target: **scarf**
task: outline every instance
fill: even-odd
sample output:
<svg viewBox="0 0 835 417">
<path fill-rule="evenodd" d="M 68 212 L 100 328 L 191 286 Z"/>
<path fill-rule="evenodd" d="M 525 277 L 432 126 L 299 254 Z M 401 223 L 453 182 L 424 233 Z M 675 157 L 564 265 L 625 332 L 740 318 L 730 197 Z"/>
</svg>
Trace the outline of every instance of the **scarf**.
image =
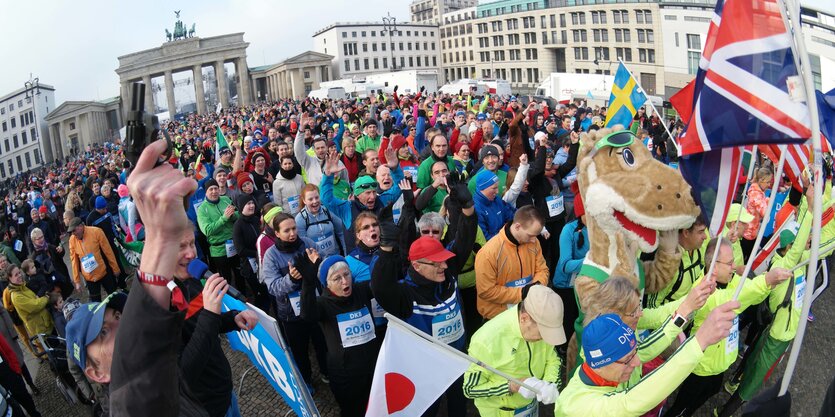
<svg viewBox="0 0 835 417">
<path fill-rule="evenodd" d="M 296 252 L 300 248 L 303 243 L 301 239 L 297 238 L 294 242 L 287 242 L 280 239 L 276 240 L 276 246 L 278 250 L 284 253 L 291 253 Z"/>
<path fill-rule="evenodd" d="M 282 169 L 284 168 L 280 168 L 279 171 L 280 175 L 284 178 L 288 180 L 290 180 L 294 179 L 297 174 L 296 175 L 295 169 L 287 170 Z"/>
</svg>

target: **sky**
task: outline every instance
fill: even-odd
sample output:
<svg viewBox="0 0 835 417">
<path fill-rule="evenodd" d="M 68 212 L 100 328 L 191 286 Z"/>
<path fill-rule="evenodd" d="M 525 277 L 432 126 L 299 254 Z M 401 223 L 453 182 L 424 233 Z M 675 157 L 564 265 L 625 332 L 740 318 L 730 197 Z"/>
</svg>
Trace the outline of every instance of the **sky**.
<svg viewBox="0 0 835 417">
<path fill-rule="evenodd" d="M 102 100 L 119 94 L 119 79 L 115 72 L 119 56 L 160 46 L 165 41 L 164 30 L 173 31 L 175 19 L 174 10 L 181 10 L 180 19 L 189 27 L 196 22 L 196 36 L 205 37 L 245 31 L 244 40 L 250 43 L 246 53 L 249 67 L 275 63 L 313 48 L 313 32 L 336 22 L 358 22 L 377 21 L 388 12 L 400 22 L 408 21 L 410 0 L 362 0 L 358 1 L 316 0 L 305 2 L 282 0 L 202 0 L 150 0 L 129 3 L 121 0 L 3 0 L 0 21 L 3 64 L 0 68 L 0 97 L 22 87 L 31 74 L 45 84 L 54 85 L 57 103 L 67 100 Z M 833 13 L 835 8 L 831 0 L 804 0 L 803 4 Z"/>
</svg>

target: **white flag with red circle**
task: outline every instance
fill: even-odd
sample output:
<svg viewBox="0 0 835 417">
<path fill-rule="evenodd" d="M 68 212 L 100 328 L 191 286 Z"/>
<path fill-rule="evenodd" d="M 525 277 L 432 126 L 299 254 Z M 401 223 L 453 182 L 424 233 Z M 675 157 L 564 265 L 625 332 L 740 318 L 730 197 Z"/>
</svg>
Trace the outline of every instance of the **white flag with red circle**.
<svg viewBox="0 0 835 417">
<path fill-rule="evenodd" d="M 470 363 L 466 360 L 431 342 L 415 334 L 410 330 L 390 320 L 378 358 L 373 379 L 366 417 L 411 416 L 419 416 L 439 398 L 454 381 L 463 375 Z"/>
</svg>

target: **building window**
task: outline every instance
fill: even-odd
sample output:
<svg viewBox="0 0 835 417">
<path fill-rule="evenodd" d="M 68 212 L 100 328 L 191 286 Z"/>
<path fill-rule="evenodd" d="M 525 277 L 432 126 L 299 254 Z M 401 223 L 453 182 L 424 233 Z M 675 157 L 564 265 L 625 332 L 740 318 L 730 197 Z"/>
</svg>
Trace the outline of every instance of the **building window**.
<svg viewBox="0 0 835 417">
<path fill-rule="evenodd" d="M 379 62 L 378 58 L 373 58 L 373 65 L 374 69 L 379 69 Z"/>
<path fill-rule="evenodd" d="M 347 32 L 342 32 L 342 38 L 347 38 Z"/>
<path fill-rule="evenodd" d="M 600 61 L 609 61 L 610 59 L 609 48 L 603 47 L 596 47 L 595 50 L 595 59 L 599 60 Z"/>
<path fill-rule="evenodd" d="M 3 121 L 5 122 L 2 122 L 2 131 L 5 132 L 7 131 L 7 122 Z"/>
<path fill-rule="evenodd" d="M 400 60 L 400 66 L 401 68 L 405 67 L 405 57 L 402 57 L 401 55 Z"/>
<path fill-rule="evenodd" d="M 654 43 L 654 31 L 652 30 L 646 30 L 647 43 Z"/>
<path fill-rule="evenodd" d="M 388 58 L 384 57 L 382 59 L 382 65 L 384 69 L 388 68 L 388 64 L 387 59 Z"/>
<path fill-rule="evenodd" d="M 621 59 L 626 62 L 632 62 L 632 57 L 631 48 L 616 48 L 616 53 L 618 58 Z"/>
<path fill-rule="evenodd" d="M 360 61 L 359 59 L 355 59 L 354 62 L 354 69 L 355 71 L 359 71 L 360 69 Z"/>
<path fill-rule="evenodd" d="M 362 31 L 361 34 L 362 37 L 366 37 L 366 31 Z"/>
<path fill-rule="evenodd" d="M 41 164 L 41 160 L 39 152 L 39 149 L 35 149 L 33 153 L 34 153 L 35 161 L 36 164 Z"/>
<path fill-rule="evenodd" d="M 362 47 L 363 52 L 368 52 L 368 44 L 363 42 Z"/>
<path fill-rule="evenodd" d="M 352 32 L 352 37 L 355 38 L 357 37 L 357 32 L 355 31 Z"/>
<path fill-rule="evenodd" d="M 688 73 L 693 75 L 697 73 L 699 67 L 699 63 L 701 54 L 701 49 L 700 34 L 687 34 L 686 37 L 687 41 L 688 57 Z"/>
<path fill-rule="evenodd" d="M 20 155 L 19 154 L 16 158 L 17 163 L 18 171 L 22 171 L 23 170 L 22 165 L 22 159 Z"/>
<path fill-rule="evenodd" d="M 10 119 L 11 123 L 11 128 L 15 128 L 16 126 L 16 118 L 13 117 Z"/>
<path fill-rule="evenodd" d="M 30 155 L 27 151 L 24 155 L 25 155 L 26 164 L 26 168 L 29 169 L 31 168 L 31 160 Z"/>
<path fill-rule="evenodd" d="M 8 138 L 4 140 L 5 144 L 5 151 L 8 152 L 10 151 L 10 144 Z"/>
<path fill-rule="evenodd" d="M 28 139 L 27 134 L 24 130 L 21 134 L 22 144 L 25 145 L 28 143 Z"/>
<path fill-rule="evenodd" d="M 432 58 L 432 65 L 435 67 L 437 67 L 437 58 L 438 57 L 434 56 Z M 470 54 L 472 54 L 472 51 L 470 51 Z M 472 59 L 472 55 L 471 55 L 470 59 Z"/>
<path fill-rule="evenodd" d="M 37 139 L 36 131 L 33 127 L 30 131 L 30 137 L 32 142 L 35 142 Z"/>
<path fill-rule="evenodd" d="M 574 48 L 574 52 L 575 60 L 588 60 L 588 48 L 583 47 L 581 48 Z"/>
<path fill-rule="evenodd" d="M 7 161 L 7 163 L 10 175 L 12 175 L 14 174 L 13 163 L 11 159 Z"/>
<path fill-rule="evenodd" d="M 411 57 L 408 57 L 409 67 L 414 67 L 414 62 L 413 57 L 409 56 Z"/>
<path fill-rule="evenodd" d="M 404 44 L 403 42 L 399 42 L 399 50 L 402 51 L 404 50 Z"/>
<path fill-rule="evenodd" d="M 366 70 L 369 70 L 369 59 L 367 58 L 366 57 L 363 61 L 364 65 L 364 69 Z"/>
<path fill-rule="evenodd" d="M 1 162 L 0 164 L 0 176 L 5 177 L 6 177 L 5 168 L 5 164 L 4 166 Z"/>
<path fill-rule="evenodd" d="M 344 63 L 344 70 L 347 71 L 345 72 L 350 71 L 350 60 L 345 60 Z"/>
</svg>

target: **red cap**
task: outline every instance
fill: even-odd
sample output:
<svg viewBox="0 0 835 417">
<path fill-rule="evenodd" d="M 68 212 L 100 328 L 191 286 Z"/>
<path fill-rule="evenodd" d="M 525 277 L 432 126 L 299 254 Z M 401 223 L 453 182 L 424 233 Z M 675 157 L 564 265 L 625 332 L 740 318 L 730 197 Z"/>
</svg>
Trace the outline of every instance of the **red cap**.
<svg viewBox="0 0 835 417">
<path fill-rule="evenodd" d="M 48 211 L 46 207 L 46 206 L 41 205 L 38 210 L 40 214 L 41 213 L 47 213 Z"/>
<path fill-rule="evenodd" d="M 409 260 L 413 261 L 421 259 L 426 259 L 432 262 L 443 262 L 455 256 L 455 254 L 445 249 L 439 240 L 428 236 L 423 236 L 414 241 L 409 252 Z"/>
<path fill-rule="evenodd" d="M 400 149 L 402 147 L 407 143 L 405 138 L 401 135 L 397 134 L 392 136 L 391 141 L 391 148 L 395 150 L 395 151 Z"/>
</svg>

